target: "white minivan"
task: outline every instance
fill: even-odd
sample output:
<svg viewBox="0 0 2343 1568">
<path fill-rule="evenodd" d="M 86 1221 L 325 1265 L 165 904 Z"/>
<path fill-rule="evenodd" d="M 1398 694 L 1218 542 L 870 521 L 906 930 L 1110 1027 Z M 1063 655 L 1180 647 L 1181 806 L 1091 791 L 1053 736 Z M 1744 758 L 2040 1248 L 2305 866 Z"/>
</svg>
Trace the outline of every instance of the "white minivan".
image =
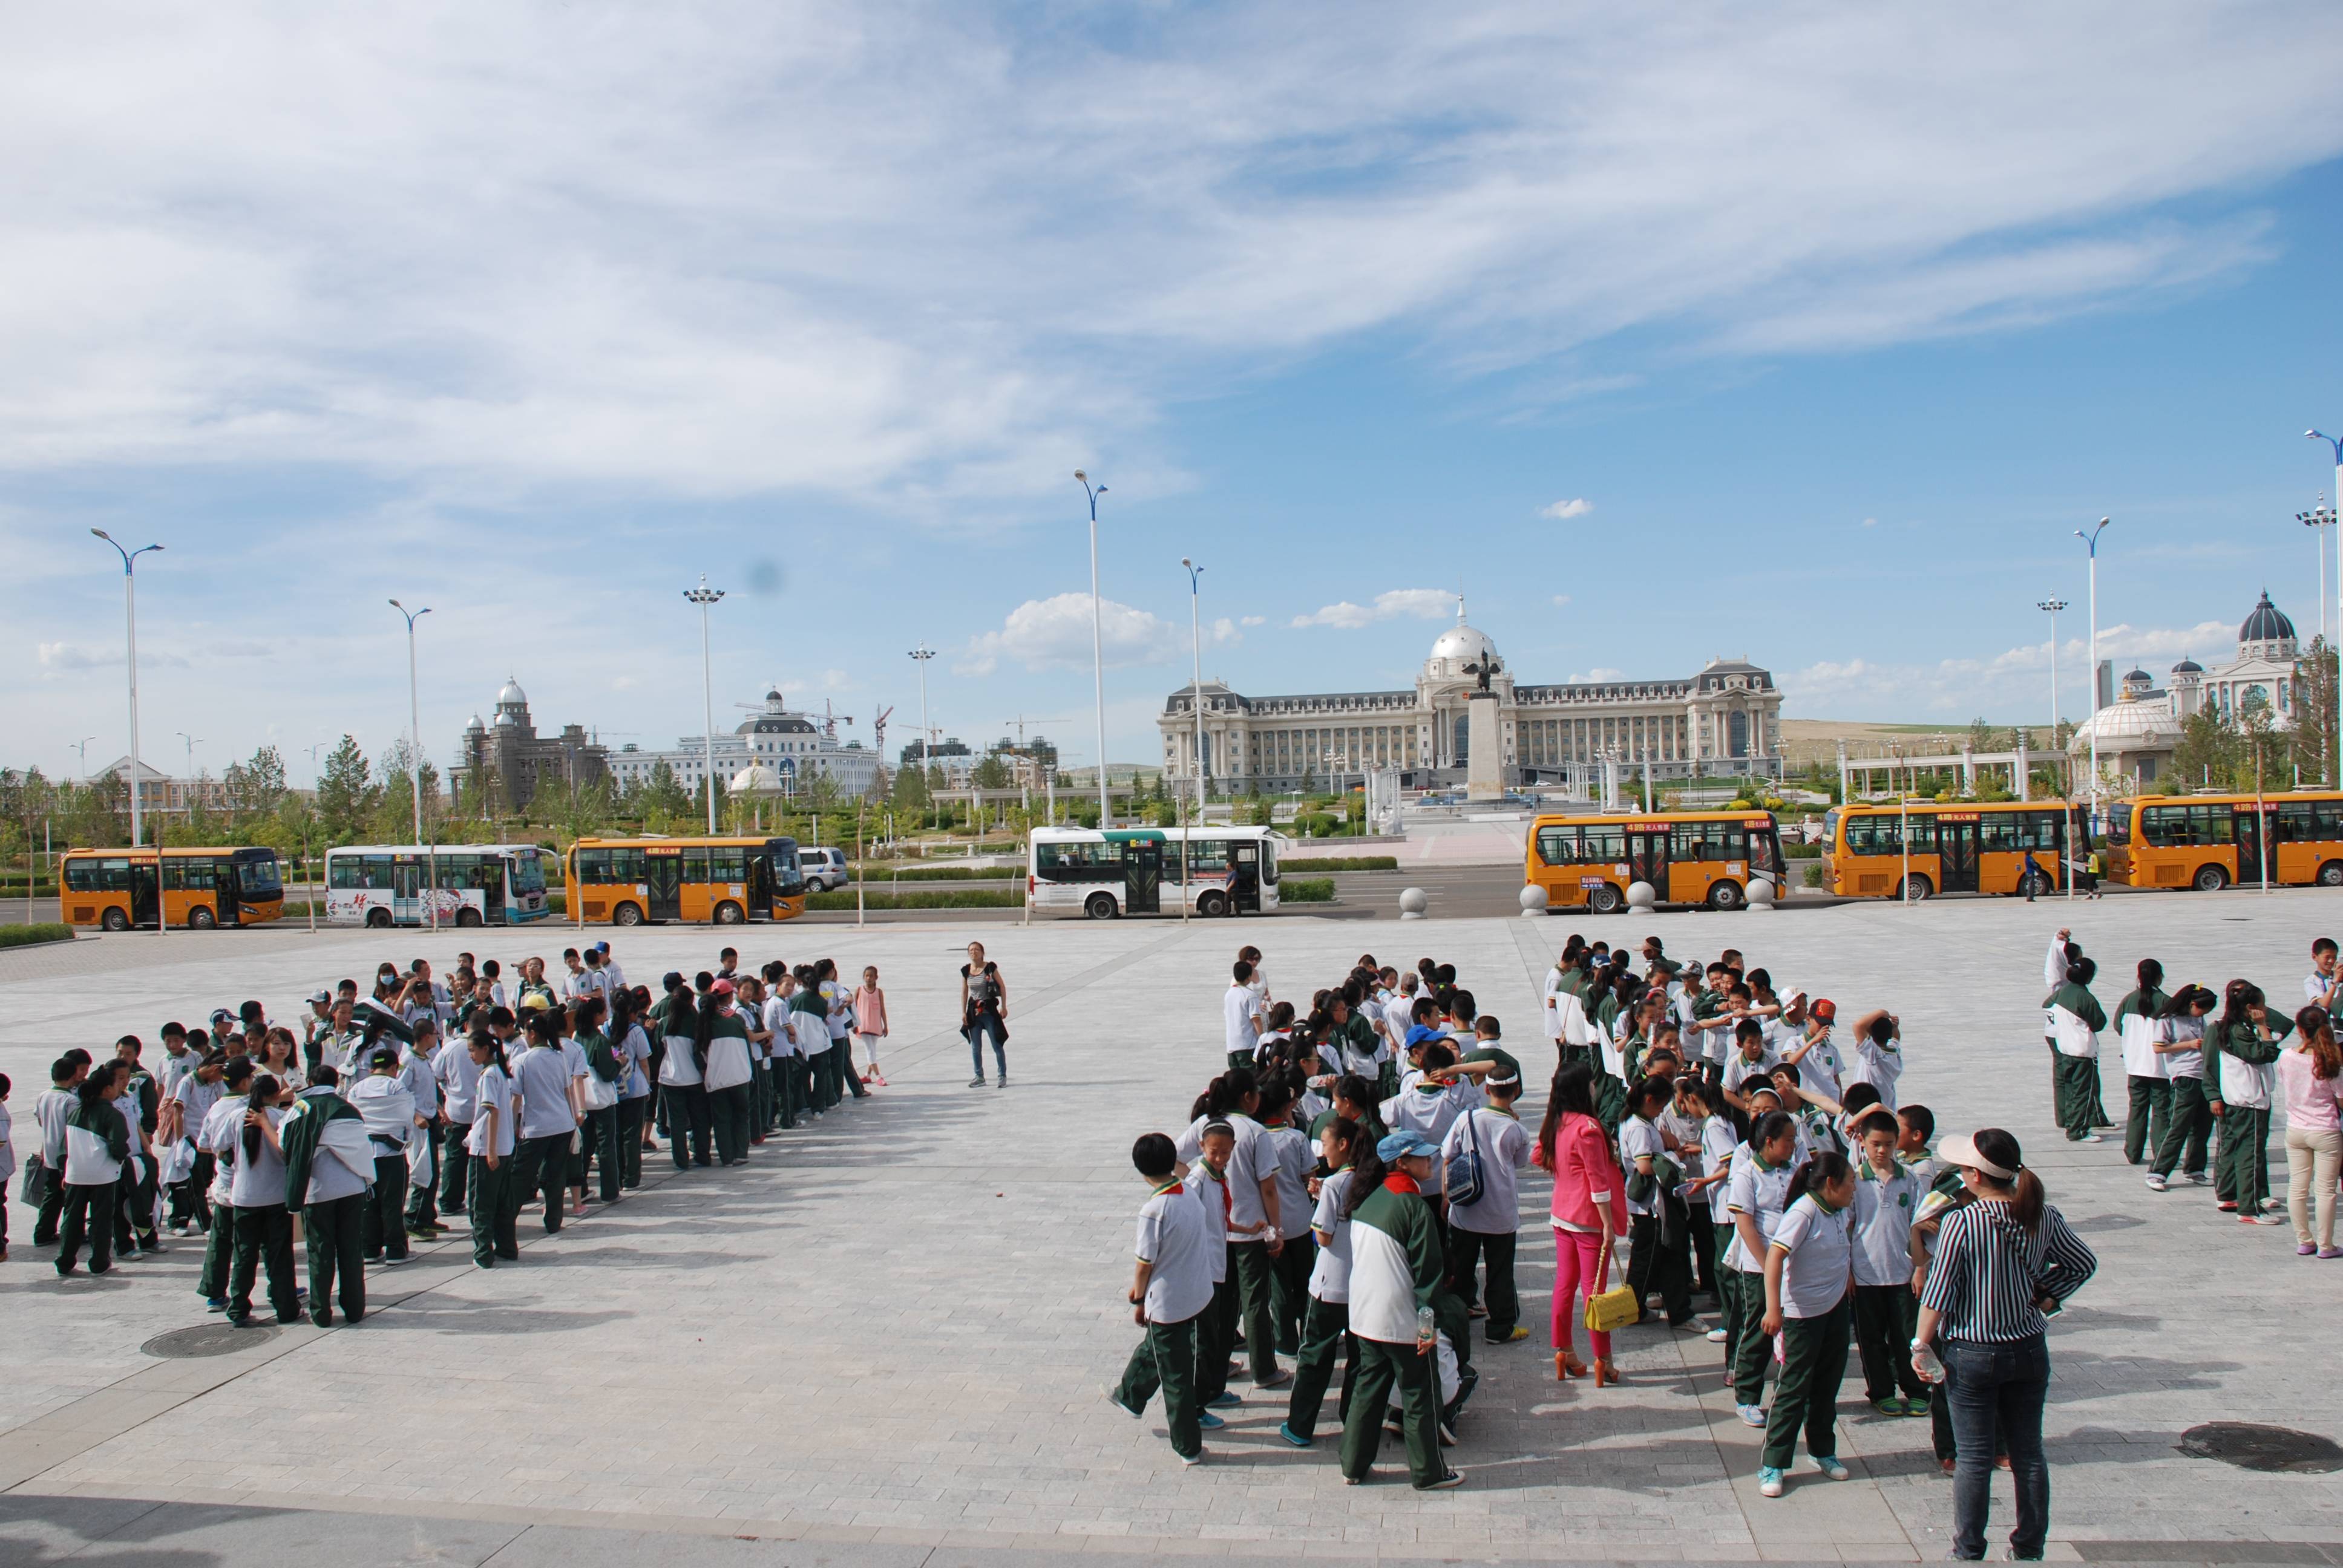
<svg viewBox="0 0 2343 1568">
<path fill-rule="evenodd" d="M 840 848 L 801 848 L 799 853 L 803 874 L 809 886 L 814 890 L 830 891 L 845 887 L 851 879 L 846 856 Z"/>
</svg>

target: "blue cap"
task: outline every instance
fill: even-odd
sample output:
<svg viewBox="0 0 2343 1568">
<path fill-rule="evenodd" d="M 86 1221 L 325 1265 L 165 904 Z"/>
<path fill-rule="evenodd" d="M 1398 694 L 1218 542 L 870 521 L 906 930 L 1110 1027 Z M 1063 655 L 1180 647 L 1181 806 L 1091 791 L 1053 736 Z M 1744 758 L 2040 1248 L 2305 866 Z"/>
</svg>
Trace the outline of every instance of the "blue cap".
<svg viewBox="0 0 2343 1568">
<path fill-rule="evenodd" d="M 1377 1153 L 1380 1160 L 1387 1165 L 1404 1156 L 1416 1155 L 1436 1158 L 1438 1147 L 1414 1132 L 1403 1131 L 1386 1135 L 1377 1145 Z"/>
</svg>

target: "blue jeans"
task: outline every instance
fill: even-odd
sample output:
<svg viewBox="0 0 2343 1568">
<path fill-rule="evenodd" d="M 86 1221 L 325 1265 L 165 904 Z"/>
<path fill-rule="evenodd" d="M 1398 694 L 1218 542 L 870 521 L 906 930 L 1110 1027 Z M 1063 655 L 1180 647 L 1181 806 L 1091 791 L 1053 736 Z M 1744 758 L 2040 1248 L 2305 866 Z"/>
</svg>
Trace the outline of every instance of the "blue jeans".
<svg viewBox="0 0 2343 1568">
<path fill-rule="evenodd" d="M 980 1080 L 984 1077 L 984 1061 L 983 1044 L 985 1037 L 990 1033 L 999 1077 L 1005 1079 L 1005 1030 L 998 1015 L 982 1012 L 962 1030 L 971 1048 L 973 1075 Z"/>
<path fill-rule="evenodd" d="M 1995 1343 L 1945 1339 L 1938 1347 L 1947 1372 L 1946 1392 L 1956 1449 L 1953 1549 L 1955 1557 L 1976 1561 L 1983 1558 L 1997 1425 L 2006 1446 L 2016 1491 L 2017 1520 L 2009 1542 L 2014 1557 L 2032 1560 L 2042 1556 L 2048 1526 L 2050 1493 L 2047 1468 L 2042 1447 L 2042 1418 L 2050 1371 L 2045 1339 L 2039 1334 L 2020 1341 Z"/>
</svg>

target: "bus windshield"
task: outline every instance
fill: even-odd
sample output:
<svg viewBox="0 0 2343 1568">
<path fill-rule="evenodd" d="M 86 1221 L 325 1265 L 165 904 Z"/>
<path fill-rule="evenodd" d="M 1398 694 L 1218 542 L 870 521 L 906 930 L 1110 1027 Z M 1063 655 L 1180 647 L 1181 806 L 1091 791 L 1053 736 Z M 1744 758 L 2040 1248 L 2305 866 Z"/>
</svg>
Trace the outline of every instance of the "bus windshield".
<svg viewBox="0 0 2343 1568">
<path fill-rule="evenodd" d="M 236 864 L 236 878 L 241 894 L 248 898 L 264 898 L 282 895 L 280 866 L 273 854 L 238 856 Z"/>
<path fill-rule="evenodd" d="M 542 856 L 533 851 L 514 853 L 509 863 L 510 891 L 515 894 L 542 893 L 546 886 Z"/>
</svg>

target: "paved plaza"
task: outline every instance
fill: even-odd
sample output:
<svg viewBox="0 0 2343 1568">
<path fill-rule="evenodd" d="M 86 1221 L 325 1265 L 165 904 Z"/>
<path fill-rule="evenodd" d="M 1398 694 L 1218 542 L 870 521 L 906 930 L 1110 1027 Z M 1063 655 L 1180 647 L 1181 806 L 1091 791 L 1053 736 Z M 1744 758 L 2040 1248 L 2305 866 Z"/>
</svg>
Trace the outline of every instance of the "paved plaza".
<svg viewBox="0 0 2343 1568">
<path fill-rule="evenodd" d="M 881 967 L 897 1031 L 884 1061 L 894 1086 L 763 1147 L 747 1169 L 675 1174 L 660 1156 L 640 1191 L 548 1239 L 524 1215 L 522 1262 L 483 1273 L 456 1241 L 368 1280 L 379 1313 L 355 1329 L 252 1331 L 250 1348 L 186 1361 L 141 1352 L 154 1335 L 205 1323 L 192 1241 L 97 1280 L 58 1281 L 18 1204 L 0 1288 L 7 1369 L 0 1412 L 0 1563 L 139 1564 L 642 1563 L 965 1565 L 1203 1555 L 1248 1562 L 1926 1560 L 1946 1554 L 1952 1503 L 1922 1422 L 1873 1416 L 1852 1376 L 1840 1405 L 1848 1483 L 1795 1471 L 1788 1499 L 1757 1496 L 1756 1442 L 1718 1385 L 1719 1346 L 1649 1327 L 1619 1337 L 1624 1387 L 1555 1383 L 1543 1341 L 1475 1351 L 1483 1375 L 1452 1454 L 1466 1487 L 1418 1495 L 1387 1444 L 1378 1485 L 1344 1487 L 1326 1437 L 1306 1453 L 1276 1441 L 1282 1398 L 1250 1394 L 1193 1471 L 1176 1462 L 1156 1415 L 1135 1424 L 1100 1396 L 1128 1354 L 1132 1137 L 1177 1125 L 1221 1057 L 1220 996 L 1237 945 L 1260 943 L 1277 994 L 1302 997 L 1367 951 L 1404 966 L 1425 953 L 1453 963 L 1540 1079 L 1536 988 L 1570 930 L 1626 941 L 1658 930 L 1674 955 L 1712 957 L 1725 944 L 1853 1015 L 1885 1003 L 1905 1019 L 1905 1100 L 1932 1105 L 1944 1130 L 2007 1126 L 2103 1267 L 2052 1333 L 2053 1559 L 2324 1562 L 2343 1533 L 2343 1477 L 2251 1472 L 2177 1452 L 2183 1432 L 2211 1420 L 2260 1421 L 2343 1438 L 2343 1388 L 2332 1355 L 2343 1266 L 2296 1259 L 2289 1229 L 2238 1226 L 2199 1189 L 2149 1194 L 2115 1145 L 2066 1146 L 2052 1127 L 2039 1009 L 2042 948 L 2064 922 L 2102 963 L 2097 992 L 2111 1010 L 2140 955 L 2162 957 L 2173 983 L 2253 977 L 2291 1010 L 2311 937 L 2343 926 L 2343 901 L 2307 890 L 2026 905 L 2004 900 L 1579 920 L 1131 921 L 981 930 L 1012 990 L 1010 1088 L 972 1091 L 952 1021 L 962 927 L 611 931 L 630 980 L 711 966 L 715 951 Z M 20 1154 L 35 1145 L 30 1111 L 54 1054 L 256 996 L 283 1020 L 305 993 L 390 958 L 557 954 L 573 932 L 262 932 L 120 937 L 0 956 L 0 1046 Z M 1523 1181 L 1524 1320 L 1543 1329 L 1553 1268 L 1542 1184 Z M 1996 1479 L 1995 1553 L 2011 1514 L 2006 1479 Z M 2120 1061 L 2108 1059 L 2107 1101 L 2121 1114 Z"/>
</svg>

